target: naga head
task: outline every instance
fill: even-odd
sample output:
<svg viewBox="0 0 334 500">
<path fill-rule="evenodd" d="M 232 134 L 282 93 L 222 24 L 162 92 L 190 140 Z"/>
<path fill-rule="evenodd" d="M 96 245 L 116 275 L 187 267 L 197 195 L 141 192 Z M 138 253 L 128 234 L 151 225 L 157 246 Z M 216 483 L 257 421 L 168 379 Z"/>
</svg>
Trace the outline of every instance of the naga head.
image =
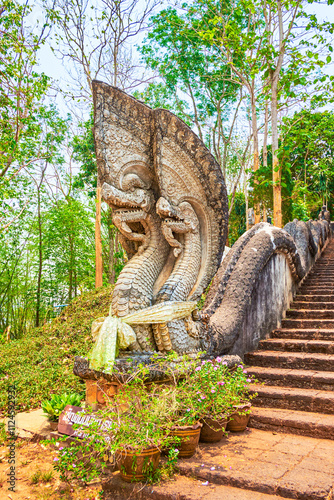
<svg viewBox="0 0 334 500">
<path fill-rule="evenodd" d="M 168 200 L 163 197 L 160 197 L 156 205 L 156 210 L 158 214 L 161 218 L 174 218 L 177 220 L 181 220 L 184 218 L 179 209 L 178 208 L 171 205 Z"/>
<path fill-rule="evenodd" d="M 128 173 L 122 177 L 121 183 L 121 190 L 112 185 L 105 182 L 102 187 L 102 198 L 114 209 L 128 209 L 139 208 L 146 212 L 150 211 L 154 204 L 154 197 L 152 192 L 150 189 L 150 184 L 134 173 Z"/>
</svg>

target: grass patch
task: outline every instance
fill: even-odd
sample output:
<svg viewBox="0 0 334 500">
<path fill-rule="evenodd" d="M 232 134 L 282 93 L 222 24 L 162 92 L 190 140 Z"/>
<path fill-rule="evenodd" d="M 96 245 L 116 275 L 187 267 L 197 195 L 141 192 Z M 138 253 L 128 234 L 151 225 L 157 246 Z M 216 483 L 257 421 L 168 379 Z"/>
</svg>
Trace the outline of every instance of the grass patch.
<svg viewBox="0 0 334 500">
<path fill-rule="evenodd" d="M 4 445 L 6 443 L 7 439 L 6 427 L 4 422 L 0 422 L 0 446 Z"/>
<path fill-rule="evenodd" d="M 92 321 L 97 318 L 108 315 L 113 285 L 85 293 L 76 299 L 65 309 L 59 317 L 37 329 L 34 329 L 23 338 L 4 343 L 1 347 L 0 370 L 0 414 L 5 414 L 7 406 L 7 388 L 9 384 L 16 383 L 16 412 L 40 407 L 41 401 L 48 398 L 53 394 L 71 393 L 75 392 L 84 394 L 85 388 L 83 381 L 73 375 L 74 356 L 78 355 L 85 356 L 92 346 L 91 327 Z"/>
</svg>

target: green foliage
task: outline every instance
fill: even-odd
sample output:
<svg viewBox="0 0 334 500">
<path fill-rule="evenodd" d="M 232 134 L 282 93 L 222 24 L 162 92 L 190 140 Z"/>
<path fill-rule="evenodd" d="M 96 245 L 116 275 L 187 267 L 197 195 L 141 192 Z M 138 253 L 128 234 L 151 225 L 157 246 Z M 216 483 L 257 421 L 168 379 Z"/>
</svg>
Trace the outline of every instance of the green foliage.
<svg viewBox="0 0 334 500">
<path fill-rule="evenodd" d="M 151 19 L 152 27 L 140 50 L 144 61 L 152 70 L 157 71 L 162 81 L 151 83 L 142 93 L 136 93 L 136 97 L 143 99 L 149 105 L 155 107 L 162 107 L 173 111 L 191 127 L 196 127 L 199 134 L 216 157 L 218 162 L 222 163 L 222 151 L 226 146 L 221 136 L 228 142 L 230 127 L 229 119 L 238 95 L 239 87 L 231 78 L 230 68 L 227 59 L 222 58 L 219 48 L 203 40 L 201 33 L 212 20 L 210 8 L 204 2 L 198 1 L 190 5 L 184 4 L 182 11 L 178 11 L 174 8 L 170 7 L 161 11 Z M 229 12 L 229 5 L 224 12 Z"/>
<path fill-rule="evenodd" d="M 263 164 L 263 151 L 260 160 L 260 166 L 258 171 L 252 173 L 250 180 L 250 185 L 252 189 L 251 195 L 249 199 L 249 203 L 259 203 L 266 207 L 267 215 L 272 216 L 273 196 L 272 167 L 272 158 L 271 147 L 269 144 L 267 158 L 268 163 L 266 167 Z M 292 205 L 292 193 L 294 184 L 289 164 L 283 160 L 280 155 L 281 163 L 281 180 L 282 208 L 283 226 L 290 221 L 293 220 Z M 282 142 L 279 146 L 283 147 Z"/>
<path fill-rule="evenodd" d="M 94 271 L 95 263 L 93 207 L 71 196 L 58 200 L 53 205 L 42 188 L 41 227 L 39 227 L 33 203 L 22 216 L 10 226 L 6 232 L 0 233 L 0 302 L 3 313 L 0 318 L 0 332 L 10 325 L 11 338 L 20 338 L 35 324 L 36 310 L 37 287 L 40 253 L 42 253 L 42 271 L 40 293 L 40 322 L 49 321 L 54 312 L 54 306 L 67 303 L 81 292 L 94 288 Z M 40 228 L 42 233 L 42 241 L 40 241 Z"/>
<path fill-rule="evenodd" d="M 27 161 L 25 146 L 27 142 L 34 141 L 39 133 L 36 115 L 39 111 L 41 101 L 49 85 L 47 75 L 36 73 L 37 57 L 38 50 L 45 41 L 44 28 L 38 34 L 37 30 L 33 31 L 29 26 L 28 16 L 32 11 L 32 6 L 25 4 L 21 4 L 13 0 L 4 0 L 1 5 L 2 12 L 0 16 L 0 34 L 1 38 L 0 53 L 0 147 L 1 154 L 0 159 L 0 180 L 9 182 L 10 176 L 5 178 L 6 174 L 10 172 L 11 166 L 16 162 L 20 163 Z"/>
<path fill-rule="evenodd" d="M 0 422 L 0 446 L 3 446 L 6 442 L 7 441 L 6 424 L 4 422 Z"/>
<path fill-rule="evenodd" d="M 82 134 L 75 135 L 72 141 L 73 153 L 73 157 L 80 165 L 80 171 L 76 176 L 74 182 L 74 187 L 87 190 L 89 196 L 95 198 L 97 183 L 97 168 L 95 150 L 93 131 L 94 123 L 93 113 L 92 112 L 88 121 L 79 124 L 79 129 L 82 129 Z"/>
<path fill-rule="evenodd" d="M 80 406 L 82 399 L 82 395 L 74 393 L 70 394 L 65 393 L 60 395 L 54 393 L 51 397 L 51 399 L 42 401 L 41 406 L 44 412 L 49 418 L 52 421 L 58 421 L 59 417 L 61 413 L 67 405 Z"/>
<path fill-rule="evenodd" d="M 205 418 L 221 419 L 223 416 L 228 417 L 233 413 L 233 406 L 250 400 L 253 396 L 249 394 L 249 386 L 253 381 L 253 377 L 249 375 L 241 364 L 232 371 L 229 370 L 226 363 L 223 359 L 219 357 L 213 360 L 202 361 L 200 364 L 193 362 L 185 372 L 184 380 L 180 381 L 176 389 L 177 415 L 173 415 L 173 420 L 183 425 L 191 425 L 198 420 Z"/>
<path fill-rule="evenodd" d="M 237 240 L 246 230 L 246 208 L 245 197 L 243 193 L 236 193 L 232 210 L 229 217 L 228 231 L 229 229 L 228 238 L 228 245 L 231 247 Z M 229 199 L 232 197 L 230 195 Z"/>
<path fill-rule="evenodd" d="M 45 213 L 44 238 L 44 256 L 46 261 L 44 270 L 45 276 L 44 281 L 45 291 L 52 294 L 53 299 L 57 298 L 58 303 L 69 301 L 80 292 L 94 287 L 94 276 L 95 262 L 93 206 L 88 207 L 72 196 L 68 196 L 59 202 Z M 47 274 L 51 282 L 48 287 Z"/>
<path fill-rule="evenodd" d="M 38 408 L 43 400 L 54 394 L 71 393 L 75 392 L 84 396 L 84 384 L 79 378 L 73 375 L 74 356 L 85 356 L 93 344 L 91 334 L 91 325 L 94 319 L 108 315 L 113 286 L 109 286 L 104 288 L 85 293 L 72 301 L 71 305 L 66 308 L 59 317 L 37 329 L 31 330 L 24 338 L 6 343 L 1 346 L 0 375 L 0 410 L 4 415 L 7 405 L 7 388 L 8 384 L 15 382 L 17 389 L 16 408 L 18 412 L 33 408 Z"/>
<path fill-rule="evenodd" d="M 165 358 L 156 355 L 150 366 L 139 365 L 137 370 L 124 380 L 122 373 L 114 372 L 123 383 L 122 390 L 109 401 L 106 407 L 94 413 L 94 419 L 84 428 L 78 423 L 75 427 L 86 433 L 85 441 L 72 442 L 68 448 L 59 448 L 61 452 L 55 462 L 55 467 L 60 473 L 63 480 L 79 479 L 88 481 L 106 472 L 108 461 L 112 461 L 112 456 L 119 465 L 121 460 L 129 452 L 134 453 L 133 470 L 136 470 L 136 457 L 145 449 L 153 447 L 169 449 L 167 462 L 156 473 L 148 466 L 146 472 L 148 482 L 155 482 L 170 477 L 175 469 L 179 450 L 180 439 L 171 434 L 175 426 L 192 425 L 200 419 L 208 417 L 219 419 L 233 414 L 235 405 L 248 401 L 255 396 L 249 394 L 249 385 L 254 381 L 241 364 L 231 372 L 223 359 L 201 361 L 191 359 L 187 356 L 178 357 L 176 353 L 172 353 Z M 173 383 L 165 385 L 150 383 L 149 388 L 146 384 L 150 368 L 162 371 Z M 84 410 L 84 415 L 90 415 L 92 411 Z"/>
<path fill-rule="evenodd" d="M 334 168 L 333 164 L 334 148 L 334 113 L 330 111 L 318 112 L 303 110 L 283 120 L 281 154 L 282 160 L 291 173 L 293 181 L 293 190 L 291 195 L 293 200 L 295 213 L 299 213 L 304 218 L 316 218 L 322 203 L 327 202 L 330 211 L 334 205 Z"/>
</svg>

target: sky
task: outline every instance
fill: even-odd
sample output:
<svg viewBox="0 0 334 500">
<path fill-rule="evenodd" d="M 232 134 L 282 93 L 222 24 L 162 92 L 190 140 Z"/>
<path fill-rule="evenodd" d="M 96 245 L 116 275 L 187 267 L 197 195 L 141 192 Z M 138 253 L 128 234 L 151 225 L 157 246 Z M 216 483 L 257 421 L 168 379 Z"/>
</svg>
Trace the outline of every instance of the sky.
<svg viewBox="0 0 334 500">
<path fill-rule="evenodd" d="M 39 69 L 57 82 L 61 86 L 65 88 L 66 84 L 69 79 L 66 67 L 69 63 L 65 60 L 60 60 L 52 51 L 50 45 L 50 41 L 47 41 L 45 45 L 41 48 L 39 55 Z M 334 22 L 334 5 L 330 6 L 324 4 L 318 5 L 311 4 L 306 6 L 306 8 L 309 12 L 317 15 L 319 21 L 325 21 Z M 32 25 L 37 23 L 41 24 L 44 20 L 42 8 L 35 4 L 30 19 Z M 66 103 L 63 97 L 55 92 L 50 98 L 56 100 L 57 105 L 61 112 L 64 116 L 69 110 L 68 103 Z M 333 63 L 327 66 L 325 69 L 327 73 L 334 75 L 334 60 Z M 169 5 L 175 5 L 175 0 L 162 0 L 162 7 L 165 7 Z M 133 48 L 134 52 L 136 50 L 135 46 L 140 44 L 142 36 L 134 41 Z M 85 115 L 83 119 L 87 119 Z"/>
<path fill-rule="evenodd" d="M 59 80 L 67 77 L 67 74 L 64 62 L 59 60 L 52 52 L 49 44 L 47 43 L 42 49 L 39 57 L 40 63 L 40 67 L 46 74 L 52 78 Z M 319 5 L 311 5 L 307 6 L 307 10 L 311 13 L 315 13 L 320 21 L 325 21 L 334 22 L 334 5 L 329 6 L 327 5 Z M 37 5 L 35 5 L 33 14 L 31 16 L 31 22 L 37 21 L 42 22 L 43 20 L 43 10 Z M 166 6 L 172 3 L 168 1 L 162 3 L 166 5 Z"/>
</svg>

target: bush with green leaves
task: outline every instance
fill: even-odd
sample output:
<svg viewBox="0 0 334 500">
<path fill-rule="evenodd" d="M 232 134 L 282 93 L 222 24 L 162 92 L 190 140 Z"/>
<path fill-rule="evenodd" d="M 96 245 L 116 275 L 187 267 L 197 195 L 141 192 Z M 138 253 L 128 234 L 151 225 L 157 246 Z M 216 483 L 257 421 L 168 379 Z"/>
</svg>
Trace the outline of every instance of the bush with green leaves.
<svg viewBox="0 0 334 500">
<path fill-rule="evenodd" d="M 94 413 L 94 417 L 86 427 L 76 423 L 73 427 L 85 433 L 84 440 L 71 442 L 69 446 L 59 448 L 60 452 L 54 463 L 55 469 L 60 472 L 61 479 L 68 481 L 78 479 L 87 482 L 107 472 L 108 462 L 115 460 L 118 464 L 128 452 L 135 453 L 134 460 L 144 449 L 172 447 L 166 471 L 167 476 L 175 464 L 179 439 L 168 432 L 173 423 L 170 417 L 173 413 L 174 409 L 169 406 L 173 400 L 170 396 L 175 387 L 152 385 L 148 391 L 143 379 L 138 377 L 125 384 L 120 393 L 114 396 L 107 406 Z M 152 481 L 158 478 L 152 470 L 148 469 L 146 480 Z M 81 414 L 90 415 L 93 410 L 87 409 Z"/>
<path fill-rule="evenodd" d="M 169 460 L 157 473 L 150 473 L 146 480 L 155 482 L 160 476 L 169 477 L 175 468 L 180 440 L 170 433 L 175 426 L 194 425 L 198 420 L 210 417 L 216 419 L 231 415 L 235 410 L 233 406 L 252 399 L 249 389 L 253 380 L 241 363 L 231 371 L 222 357 L 210 360 L 194 359 L 174 353 L 165 357 L 154 356 L 150 366 L 139 365 L 136 371 L 124 378 L 124 374 L 114 374 L 122 384 L 122 390 L 107 402 L 105 407 L 94 413 L 94 419 L 86 426 L 75 423 L 74 427 L 85 433 L 85 440 L 72 442 L 68 447 L 62 449 L 55 461 L 55 467 L 59 472 L 63 480 L 79 479 L 87 482 L 106 473 L 108 468 L 108 462 L 116 460 L 128 452 L 140 454 L 144 449 L 150 448 L 169 449 Z M 149 373 L 152 368 L 156 371 L 162 370 L 168 380 L 168 384 L 155 384 L 149 381 Z M 92 410 L 84 409 L 84 415 L 92 414 Z"/>
<path fill-rule="evenodd" d="M 50 400 L 46 400 L 42 401 L 41 406 L 44 412 L 52 422 L 53 421 L 57 422 L 61 413 L 67 405 L 80 406 L 83 397 L 79 394 L 74 393 L 70 394 L 65 393 L 61 395 L 53 394 Z"/>
</svg>

